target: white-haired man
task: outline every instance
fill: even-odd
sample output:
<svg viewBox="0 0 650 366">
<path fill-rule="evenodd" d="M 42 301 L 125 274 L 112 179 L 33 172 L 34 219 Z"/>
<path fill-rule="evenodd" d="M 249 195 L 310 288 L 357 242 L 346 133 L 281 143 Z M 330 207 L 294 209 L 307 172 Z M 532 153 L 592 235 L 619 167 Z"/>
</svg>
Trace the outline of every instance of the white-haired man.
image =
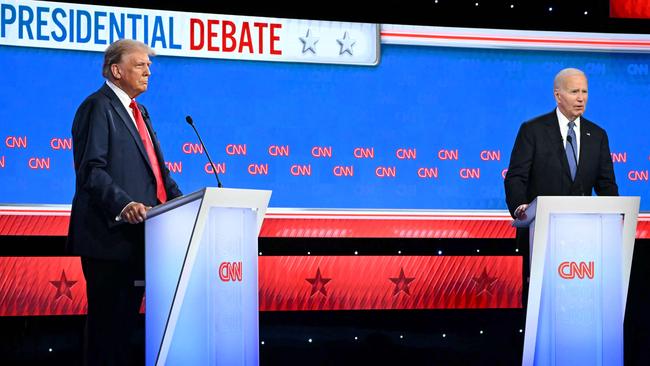
<svg viewBox="0 0 650 366">
<path fill-rule="evenodd" d="M 76 177 L 76 190 L 73 198 L 67 246 L 70 253 L 81 256 L 82 266 L 87 286 L 88 312 L 86 327 L 85 360 L 86 365 L 125 365 L 133 363 L 130 353 L 130 341 L 133 336 L 138 312 L 142 300 L 143 288 L 135 285 L 135 281 L 144 279 L 144 221 L 148 209 L 182 194 L 166 168 L 163 156 L 146 108 L 134 99 L 148 89 L 152 50 L 143 43 L 131 40 L 119 40 L 105 50 L 102 74 L 107 79 L 100 89 L 85 99 L 76 112 L 72 126 L 73 148 Z"/>
<path fill-rule="evenodd" d="M 588 99 L 588 85 L 586 76 L 580 69 L 568 68 L 560 71 L 555 77 L 553 92 L 557 106 L 553 111 L 535 118 L 522 124 L 517 135 L 512 151 L 508 170 L 504 181 L 507 207 L 514 218 L 523 218 L 527 207 L 537 196 L 591 196 L 593 190 L 597 195 L 612 196 L 618 195 L 618 189 L 615 178 L 607 134 L 605 130 L 583 117 Z M 529 270 L 528 229 L 517 229 L 517 245 L 522 251 L 524 264 L 523 273 L 523 300 L 527 299 L 527 281 Z"/>
</svg>

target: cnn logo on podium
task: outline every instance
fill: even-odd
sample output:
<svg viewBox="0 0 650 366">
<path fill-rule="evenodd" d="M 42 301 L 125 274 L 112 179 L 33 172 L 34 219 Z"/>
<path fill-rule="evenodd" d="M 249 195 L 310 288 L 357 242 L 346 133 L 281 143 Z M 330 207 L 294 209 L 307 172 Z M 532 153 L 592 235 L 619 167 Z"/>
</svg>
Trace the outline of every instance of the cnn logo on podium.
<svg viewBox="0 0 650 366">
<path fill-rule="evenodd" d="M 576 262 L 566 261 L 561 263 L 558 267 L 558 273 L 561 278 L 566 279 L 575 279 L 576 277 L 580 279 L 584 279 L 585 277 L 589 279 L 594 279 L 595 269 L 594 261 L 586 262 Z"/>
<path fill-rule="evenodd" d="M 219 272 L 219 278 L 224 282 L 236 281 L 241 282 L 242 280 L 242 262 L 240 261 L 238 262 L 222 262 L 219 267 L 218 274 Z"/>
</svg>

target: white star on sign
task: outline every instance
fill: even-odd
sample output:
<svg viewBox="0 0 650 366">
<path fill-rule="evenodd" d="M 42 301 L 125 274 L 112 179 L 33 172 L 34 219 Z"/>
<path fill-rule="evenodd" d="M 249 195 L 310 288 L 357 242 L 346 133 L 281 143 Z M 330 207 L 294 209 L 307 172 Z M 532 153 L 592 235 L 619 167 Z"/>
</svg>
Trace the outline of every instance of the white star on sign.
<svg viewBox="0 0 650 366">
<path fill-rule="evenodd" d="M 307 51 L 311 51 L 314 54 L 316 54 L 315 48 L 315 44 L 318 42 L 319 38 L 314 36 L 310 34 L 310 29 L 308 29 L 306 34 L 305 37 L 299 37 L 299 38 L 303 44 L 302 54 L 303 52 L 303 54 L 307 52 Z"/>
<path fill-rule="evenodd" d="M 348 53 L 352 56 L 353 54 L 352 47 L 356 42 L 357 41 L 350 38 L 349 37 L 348 33 L 346 30 L 342 39 L 337 39 L 337 41 L 340 45 L 341 47 L 340 51 L 340 55 L 347 52 Z"/>
</svg>

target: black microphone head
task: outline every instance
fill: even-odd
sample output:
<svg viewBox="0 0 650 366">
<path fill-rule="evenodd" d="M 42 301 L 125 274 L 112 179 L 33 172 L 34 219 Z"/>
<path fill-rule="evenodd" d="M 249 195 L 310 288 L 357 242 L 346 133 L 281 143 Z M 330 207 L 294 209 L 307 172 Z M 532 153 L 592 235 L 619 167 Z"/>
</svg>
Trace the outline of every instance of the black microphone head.
<svg viewBox="0 0 650 366">
<path fill-rule="evenodd" d="M 572 143 L 572 138 L 569 134 L 567 137 L 567 141 L 570 143 Z"/>
<path fill-rule="evenodd" d="M 191 117 L 192 116 L 187 115 L 185 119 L 188 124 L 193 125 L 193 121 Z"/>
</svg>

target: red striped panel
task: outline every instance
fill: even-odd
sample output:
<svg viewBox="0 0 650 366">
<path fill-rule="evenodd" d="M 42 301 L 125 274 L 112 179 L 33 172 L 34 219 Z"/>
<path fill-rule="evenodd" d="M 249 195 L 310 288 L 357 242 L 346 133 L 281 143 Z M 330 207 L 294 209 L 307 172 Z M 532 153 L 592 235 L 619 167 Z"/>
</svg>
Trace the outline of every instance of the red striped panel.
<svg viewBox="0 0 650 366">
<path fill-rule="evenodd" d="M 51 315 L 71 315 L 86 314 L 86 286 L 79 257 L 0 257 L 0 316 Z"/>
<path fill-rule="evenodd" d="M 646 0 L 610 0 L 610 17 L 617 18 L 629 18 L 646 19 L 650 18 L 650 3 Z"/>
<path fill-rule="evenodd" d="M 477 256 L 458 257 L 448 256 L 299 256 L 259 257 L 259 283 L 260 311 L 338 310 L 427 309 L 505 308 L 520 307 L 521 277 L 521 257 Z M 0 257 L 0 316 L 73 315 L 85 314 L 87 308 L 84 279 L 79 258 L 75 257 Z"/>
<path fill-rule="evenodd" d="M 333 218 L 321 219 L 281 218 L 265 218 L 259 237 L 291 237 L 314 238 L 448 238 L 452 239 L 461 238 L 515 238 L 515 229 L 510 226 L 510 220 L 468 220 L 463 218 L 442 220 L 432 219 L 365 219 Z"/>
<path fill-rule="evenodd" d="M 433 214 L 429 215 L 415 214 L 377 214 L 325 213 L 297 213 L 285 214 L 267 213 L 260 233 L 260 237 L 333 238 L 441 238 L 445 239 L 470 238 L 515 238 L 515 229 L 510 226 L 511 219 L 504 214 L 500 216 L 452 215 Z M 16 215 L 17 208 L 10 211 L 0 210 L 0 235 L 53 236 L 67 236 L 69 212 L 27 210 Z M 640 239 L 650 239 L 650 214 L 639 214 L 636 237 Z"/>
<path fill-rule="evenodd" d="M 46 213 L 42 214 L 26 215 L 8 215 L 0 213 L 0 235 L 25 236 L 67 236 L 69 220 L 69 216 L 54 215 L 50 216 Z"/>
<path fill-rule="evenodd" d="M 261 311 L 340 310 L 437 309 L 521 308 L 522 272 L 522 257 L 505 256 L 291 256 L 259 257 L 259 298 Z"/>
</svg>

